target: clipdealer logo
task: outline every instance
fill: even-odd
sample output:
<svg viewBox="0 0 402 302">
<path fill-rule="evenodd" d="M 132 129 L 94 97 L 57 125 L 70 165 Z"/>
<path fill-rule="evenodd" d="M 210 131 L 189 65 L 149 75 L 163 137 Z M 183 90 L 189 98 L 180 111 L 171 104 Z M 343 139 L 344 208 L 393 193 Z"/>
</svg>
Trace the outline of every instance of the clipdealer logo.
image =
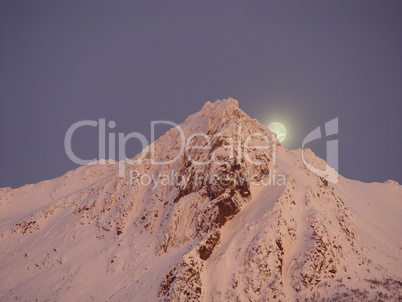
<svg viewBox="0 0 402 302">
<path fill-rule="evenodd" d="M 132 132 L 127 134 L 111 132 L 107 133 L 106 128 L 112 129 L 116 127 L 116 123 L 113 121 L 106 122 L 105 118 L 101 118 L 97 121 L 89 120 L 80 121 L 75 123 L 67 130 L 64 141 L 65 150 L 67 155 L 70 160 L 79 165 L 87 165 L 95 161 L 99 161 L 99 164 L 105 164 L 106 160 L 100 160 L 106 158 L 106 148 L 108 152 L 109 161 L 118 161 L 119 165 L 119 176 L 123 176 L 126 170 L 126 166 L 141 164 L 146 159 L 150 159 L 152 165 L 164 165 L 171 164 L 178 160 L 182 155 L 186 148 L 197 150 L 205 150 L 211 154 L 211 161 L 217 164 L 224 164 L 215 156 L 217 151 L 223 148 L 230 152 L 229 158 L 233 158 L 237 156 L 238 160 L 244 157 L 247 161 L 253 165 L 261 165 L 263 162 L 251 159 L 248 153 L 250 149 L 259 150 L 264 150 L 271 154 L 271 159 L 275 164 L 276 160 L 276 154 L 277 138 L 272 132 L 270 137 L 264 132 L 258 132 L 249 134 L 244 141 L 241 138 L 241 120 L 237 120 L 236 126 L 237 132 L 233 135 L 227 132 L 223 132 L 217 133 L 211 136 L 204 133 L 193 133 L 187 139 L 183 130 L 179 125 L 173 122 L 163 120 L 151 122 L 151 142 L 155 142 L 155 127 L 162 124 L 170 126 L 177 131 L 177 142 L 179 149 L 173 158 L 165 160 L 156 160 L 157 156 L 154 143 L 150 144 L 144 135 L 138 132 Z M 334 184 L 338 182 L 339 177 L 338 172 L 338 139 L 327 140 L 326 164 L 326 168 L 321 170 L 313 166 L 305 159 L 304 152 L 304 147 L 307 143 L 323 138 L 321 131 L 321 127 L 317 127 L 304 138 L 302 145 L 302 157 L 304 165 L 312 172 Z M 73 135 L 80 127 L 97 127 L 99 144 L 98 151 L 98 158 L 86 159 L 82 159 L 76 156 L 72 149 L 72 141 Z M 133 159 L 128 159 L 126 155 L 126 145 L 128 141 L 136 138 L 141 144 L 142 150 L 141 155 Z M 338 134 L 338 117 L 325 123 L 325 137 L 332 136 Z M 215 150 L 212 143 L 216 137 L 224 138 L 227 143 Z M 199 166 L 206 165 L 208 162 L 199 161 L 187 154 L 187 159 L 195 165 Z M 195 138 L 204 142 L 204 146 L 196 145 L 192 146 L 188 143 Z M 263 141 L 264 144 L 255 145 L 251 142 L 259 137 L 259 142 Z M 116 135 L 117 139 L 118 152 L 116 152 Z M 155 177 L 152 181 L 152 175 L 149 181 L 155 183 Z M 106 146 L 106 137 L 108 137 L 108 146 Z"/>
<path fill-rule="evenodd" d="M 338 143 L 338 139 L 334 139 L 326 141 L 326 166 L 324 170 L 319 169 L 307 162 L 304 156 L 304 146 L 308 143 L 322 138 L 321 127 L 317 127 L 317 128 L 310 132 L 304 139 L 302 143 L 302 157 L 304 164 L 310 171 L 319 176 L 334 184 L 338 182 L 339 178 L 338 169 L 339 158 Z M 333 136 L 338 134 L 338 117 L 325 123 L 324 129 L 325 133 L 324 138 L 329 136 Z"/>
<path fill-rule="evenodd" d="M 152 165 L 164 165 L 171 164 L 178 160 L 186 150 L 187 159 L 195 165 L 200 166 L 208 164 L 204 161 L 199 161 L 195 158 L 192 159 L 190 150 L 204 150 L 212 155 L 209 160 L 218 165 L 223 164 L 216 155 L 219 150 L 224 149 L 229 152 L 229 158 L 233 158 L 237 157 L 237 161 L 244 157 L 250 163 L 254 165 L 261 165 L 265 162 L 252 159 L 249 155 L 250 149 L 259 150 L 264 150 L 270 153 L 274 163 L 276 160 L 276 147 L 277 143 L 275 135 L 268 137 L 267 133 L 259 132 L 249 134 L 244 141 L 240 138 L 242 129 L 241 120 L 237 120 L 236 127 L 237 132 L 233 135 L 228 132 L 220 132 L 213 135 L 209 135 L 199 132 L 193 133 L 186 138 L 184 131 L 178 124 L 170 121 L 151 121 L 151 142 L 155 141 L 155 126 L 163 124 L 164 125 L 172 126 L 176 132 L 176 145 L 180 148 L 174 152 L 178 152 L 173 158 L 162 160 L 160 155 L 156 154 L 155 144 L 150 144 L 144 135 L 138 132 L 132 132 L 128 134 L 120 133 L 117 134 L 117 140 L 118 152 L 116 152 L 116 133 L 106 133 L 106 120 L 102 118 L 99 121 L 87 120 L 80 121 L 75 123 L 67 130 L 64 141 L 65 151 L 70 160 L 79 165 L 87 165 L 95 161 L 106 158 L 106 149 L 108 149 L 108 156 L 110 160 L 119 161 L 119 176 L 123 175 L 127 165 L 137 165 L 142 163 L 146 159 L 150 159 Z M 76 156 L 72 149 L 72 142 L 73 134 L 82 127 L 97 127 L 99 144 L 98 153 L 98 158 L 86 159 L 82 159 Z M 135 159 L 128 159 L 126 153 L 126 143 L 132 139 L 136 139 L 141 143 L 142 149 L 140 156 Z M 226 143 L 217 148 L 212 144 L 216 138 L 222 138 Z M 199 140 L 204 143 L 200 145 L 191 145 L 190 143 L 193 139 Z M 113 129 L 117 125 L 113 120 L 107 123 L 108 128 Z M 108 146 L 106 146 L 106 136 L 108 136 Z M 255 144 L 256 140 L 264 143 L 260 144 Z M 100 164 L 105 163 L 107 161 L 101 161 Z"/>
</svg>

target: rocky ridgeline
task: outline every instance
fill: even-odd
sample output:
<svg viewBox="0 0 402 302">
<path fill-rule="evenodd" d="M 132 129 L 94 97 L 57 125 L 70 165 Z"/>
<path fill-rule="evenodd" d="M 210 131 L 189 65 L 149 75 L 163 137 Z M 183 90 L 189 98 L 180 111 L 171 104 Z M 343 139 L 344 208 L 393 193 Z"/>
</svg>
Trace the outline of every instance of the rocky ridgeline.
<svg viewBox="0 0 402 302">
<path fill-rule="evenodd" d="M 151 300 L 174 301 L 396 301 L 401 299 L 401 282 L 388 275 L 381 263 L 376 263 L 356 230 L 356 220 L 351 210 L 347 208 L 338 191 L 324 179 L 314 175 L 300 164 L 299 155 L 293 165 L 300 165 L 297 175 L 286 175 L 285 186 L 269 186 L 263 193 L 253 183 L 280 171 L 276 159 L 287 155 L 288 151 L 278 144 L 268 129 L 239 110 L 237 101 L 229 99 L 205 104 L 201 111 L 189 117 L 181 126 L 187 141 L 182 151 L 180 134 L 175 128 L 169 131 L 135 158 L 142 158 L 142 162 L 127 166 L 124 174 L 119 176 L 119 163 L 86 166 L 70 172 L 57 179 L 13 190 L 0 189 L 0 203 L 9 204 L 18 196 L 29 196 L 30 192 L 43 192 L 36 198 L 49 200 L 43 206 L 13 222 L 2 223 L 0 236 L 14 242 L 17 250 L 19 242 L 29 242 L 37 233 L 49 243 L 63 236 L 64 251 L 74 250 L 74 246 L 93 240 L 100 250 L 94 252 L 105 275 L 115 279 L 119 274 L 126 276 L 119 295 L 115 292 L 109 296 L 110 300 L 124 299 L 147 286 L 146 272 L 149 268 L 141 266 L 144 259 L 168 259 L 168 265 L 162 261 L 151 277 L 157 279 L 157 288 L 150 286 Z M 25 254 L 25 258 L 36 261 L 28 268 L 54 270 L 59 267 L 68 280 L 75 280 L 74 260 L 62 254 L 62 248 L 53 248 L 44 255 L 40 249 Z M 212 274 L 224 273 L 218 263 L 225 258 L 231 260 L 228 282 L 212 284 L 209 280 Z M 240 244 L 228 245 L 228 234 L 235 225 L 229 222 L 240 216 L 238 223 L 244 224 L 231 240 Z M 254 136 L 252 145 L 246 138 L 255 132 L 268 136 L 269 149 L 264 150 L 254 146 L 267 144 L 263 136 Z M 264 210 L 251 221 L 245 220 L 242 212 L 260 208 Z M 51 299 L 60 294 L 60 283 L 49 293 L 37 297 Z M 145 185 L 140 182 L 146 174 L 159 180 Z M 163 175 L 175 175 L 177 181 L 162 183 Z M 151 156 L 158 161 L 176 160 L 164 165 L 152 165 Z M 28 284 L 36 277 L 34 273 L 17 284 Z M 272 206 L 260 206 L 272 201 Z M 393 189 L 400 185 L 392 183 Z M 137 242 L 147 242 L 140 246 Z"/>
</svg>

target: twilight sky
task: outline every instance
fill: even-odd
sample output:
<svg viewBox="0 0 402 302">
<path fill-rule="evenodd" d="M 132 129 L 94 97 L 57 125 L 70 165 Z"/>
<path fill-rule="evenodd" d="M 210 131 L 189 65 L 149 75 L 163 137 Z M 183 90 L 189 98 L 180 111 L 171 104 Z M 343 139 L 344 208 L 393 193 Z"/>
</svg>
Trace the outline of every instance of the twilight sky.
<svg viewBox="0 0 402 302">
<path fill-rule="evenodd" d="M 237 99 L 242 110 L 263 123 L 279 121 L 286 125 L 291 136 L 284 146 L 292 149 L 300 147 L 303 139 L 308 133 L 331 119 L 339 117 L 339 172 L 346 177 L 368 182 L 392 179 L 401 182 L 401 170 L 402 56 L 402 2 L 398 1 L 347 1 L 79 1 L 0 1 L 0 187 L 16 187 L 60 176 L 77 166 L 69 160 L 64 151 L 64 139 L 67 129 L 76 121 L 105 119 L 115 121 L 117 126 L 108 132 L 140 132 L 150 140 L 151 121 L 162 119 L 180 123 L 189 115 L 199 110 L 205 102 L 230 97 Z M 97 157 L 98 141 L 96 128 L 86 127 L 73 135 L 73 150 L 79 156 L 87 159 Z M 321 157 L 325 157 L 325 140 L 308 144 Z M 141 151 L 139 142 L 134 140 L 127 145 L 127 152 L 130 157 Z"/>
</svg>

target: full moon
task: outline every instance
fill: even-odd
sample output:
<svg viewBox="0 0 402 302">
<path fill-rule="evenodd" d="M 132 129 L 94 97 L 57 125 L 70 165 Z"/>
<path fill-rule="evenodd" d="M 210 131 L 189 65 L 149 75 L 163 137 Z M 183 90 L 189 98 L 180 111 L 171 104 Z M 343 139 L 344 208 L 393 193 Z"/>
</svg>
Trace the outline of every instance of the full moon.
<svg viewBox="0 0 402 302">
<path fill-rule="evenodd" d="M 278 122 L 273 122 L 268 125 L 268 129 L 272 132 L 276 134 L 277 138 L 281 143 L 285 140 L 287 132 L 286 131 L 286 127 L 282 124 Z"/>
</svg>

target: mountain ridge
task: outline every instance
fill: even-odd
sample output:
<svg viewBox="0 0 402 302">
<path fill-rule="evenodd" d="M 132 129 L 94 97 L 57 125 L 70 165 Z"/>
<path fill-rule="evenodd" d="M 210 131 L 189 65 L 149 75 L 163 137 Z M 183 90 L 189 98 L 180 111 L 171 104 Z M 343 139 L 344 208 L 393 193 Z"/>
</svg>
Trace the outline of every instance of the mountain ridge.
<svg viewBox="0 0 402 302">
<path fill-rule="evenodd" d="M 73 299 L 122 301 L 126 300 L 157 301 L 287 301 L 369 301 L 401 299 L 400 255 L 402 238 L 398 233 L 401 195 L 400 185 L 395 182 L 365 184 L 340 177 L 338 184 L 330 184 L 307 169 L 303 162 L 300 150 L 287 151 L 267 128 L 239 109 L 237 100 L 230 99 L 204 104 L 202 110 L 190 116 L 180 126 L 187 141 L 181 151 L 182 136 L 174 127 L 135 157 L 137 164 L 127 164 L 124 174 L 119 176 L 120 162 L 106 161 L 73 170 L 58 178 L 15 189 L 0 188 L 0 229 L 1 255 L 0 299 L 6 301 L 18 298 L 30 301 L 47 299 L 65 301 Z M 309 150 L 304 150 L 306 158 L 319 166 L 326 163 Z M 177 174 L 175 181 L 144 184 L 153 175 L 161 180 Z M 264 134 L 246 144 L 246 139 L 254 133 Z M 164 165 L 152 165 L 152 161 L 173 161 Z M 270 143 L 268 149 L 258 149 L 266 140 Z M 214 175 L 226 183 L 210 181 Z M 272 182 L 264 186 L 264 179 Z"/>
</svg>

